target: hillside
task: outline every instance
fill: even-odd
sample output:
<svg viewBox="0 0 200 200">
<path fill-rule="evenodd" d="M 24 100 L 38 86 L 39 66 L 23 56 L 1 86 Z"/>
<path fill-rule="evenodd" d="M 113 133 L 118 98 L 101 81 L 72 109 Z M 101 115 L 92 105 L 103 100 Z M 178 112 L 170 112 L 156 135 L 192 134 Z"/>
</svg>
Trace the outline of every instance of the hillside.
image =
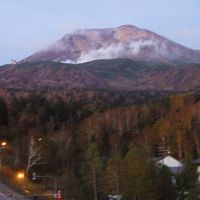
<svg viewBox="0 0 200 200">
<path fill-rule="evenodd" d="M 200 64 L 171 65 L 169 64 L 155 64 L 124 59 L 116 59 L 112 60 L 101 60 L 80 64 L 67 64 L 51 62 L 45 62 L 25 63 L 14 65 L 8 65 L 0 67 L 0 81 L 1 89 L 12 89 L 34 91 L 34 90 L 41 91 L 57 91 L 68 92 L 74 89 L 99 89 L 117 91 L 163 91 L 182 92 L 186 92 L 198 89 L 200 84 Z"/>
<path fill-rule="evenodd" d="M 68 104 L 61 99 L 55 98 L 49 100 L 41 96 L 34 96 L 19 98 L 12 98 L 6 101 L 0 98 L 0 114 L 1 140 L 6 138 L 9 143 L 15 151 L 5 156 L 5 150 L 3 153 L 4 157 L 2 157 L 4 165 L 8 164 L 15 169 L 18 168 L 28 169 L 30 174 L 35 171 L 39 174 L 56 176 L 64 188 L 63 194 L 71 198 L 78 197 L 84 200 L 92 200 L 92 182 L 88 181 L 92 175 L 92 169 L 96 169 L 96 177 L 97 187 L 100 194 L 104 200 L 116 187 L 113 180 L 119 185 L 121 195 L 134 196 L 134 188 L 144 188 L 140 194 L 145 197 L 140 199 L 148 199 L 149 194 L 156 200 L 163 200 L 163 198 L 156 198 L 167 193 L 159 188 L 165 188 L 167 183 L 170 187 L 166 191 L 173 191 L 170 198 L 180 194 L 172 187 L 171 178 L 171 173 L 167 170 L 157 166 L 152 158 L 154 156 L 162 156 L 170 151 L 170 154 L 180 160 L 187 158 L 187 155 L 191 155 L 195 158 L 199 158 L 200 154 L 200 140 L 199 131 L 200 119 L 199 115 L 200 107 L 200 96 L 198 92 L 197 94 L 171 96 L 162 100 L 148 104 L 117 107 L 108 109 L 100 112 L 98 108 L 103 102 L 98 105 L 94 105 L 94 101 L 90 104 L 89 108 L 78 104 Z M 30 167 L 27 163 L 28 158 L 33 154 L 37 150 L 34 160 L 40 158 L 38 163 L 45 162 L 41 165 L 34 164 Z M 31 152 L 30 141 L 34 141 L 34 147 Z M 130 184 L 134 184 L 130 191 L 126 190 Z M 181 190 L 183 186 L 181 184 L 177 191 Z M 179 178 L 184 177 L 184 174 L 179 174 Z M 120 177 L 115 181 L 114 175 Z M 89 113 L 86 118 L 81 116 Z M 141 182 L 141 186 L 136 184 L 137 182 Z M 150 186 L 156 189 L 149 190 Z M 91 112 L 96 107 L 95 112 Z M 195 173 L 190 169 L 190 173 Z M 158 151 L 162 148 L 162 152 Z"/>
</svg>

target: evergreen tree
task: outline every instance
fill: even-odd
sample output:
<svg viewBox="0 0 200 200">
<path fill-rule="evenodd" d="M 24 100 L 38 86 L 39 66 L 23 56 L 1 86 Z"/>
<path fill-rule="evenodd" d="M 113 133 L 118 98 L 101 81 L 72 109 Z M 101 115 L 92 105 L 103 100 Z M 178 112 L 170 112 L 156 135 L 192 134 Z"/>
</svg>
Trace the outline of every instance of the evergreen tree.
<svg viewBox="0 0 200 200">
<path fill-rule="evenodd" d="M 96 200 L 98 200 L 98 176 L 101 170 L 101 163 L 99 151 L 97 146 L 96 142 L 93 141 L 88 144 L 87 148 L 84 153 L 84 168 L 82 173 L 85 178 L 86 182 L 86 186 L 87 185 L 92 188 L 93 195 L 93 199 Z"/>
<path fill-rule="evenodd" d="M 163 165 L 161 165 L 157 167 L 157 176 L 156 180 L 157 194 L 157 200 L 176 200 L 175 183 L 174 184 L 172 178 L 176 178 L 174 177 L 173 177 L 171 172 L 170 172 L 169 168 Z"/>
<path fill-rule="evenodd" d="M 193 161 L 192 156 L 191 154 L 188 154 L 185 159 L 184 162 L 184 169 L 183 171 L 178 178 L 178 192 L 181 199 L 187 199 L 194 200 L 198 198 L 197 189 L 197 182 L 198 176 L 196 167 L 192 161 Z"/>
<path fill-rule="evenodd" d="M 3 99 L 1 97 L 0 99 L 0 126 L 7 126 L 8 124 L 8 110 L 7 105 Z"/>
<path fill-rule="evenodd" d="M 128 200 L 131 199 L 139 199 L 143 200 L 147 199 L 152 200 L 156 199 L 156 183 L 155 185 L 156 179 L 156 170 L 154 164 L 150 159 L 147 152 L 144 148 L 135 148 L 131 147 L 124 160 L 123 166 L 123 170 L 122 175 L 123 173 L 122 182 L 122 194 L 123 198 Z"/>
<path fill-rule="evenodd" d="M 116 194 L 120 194 L 121 192 L 121 187 L 120 189 L 121 183 L 121 179 L 122 173 L 121 175 L 122 165 L 122 159 L 119 153 L 116 153 L 112 154 L 106 165 L 106 168 L 104 176 L 104 190 L 107 195 L 112 193 Z"/>
</svg>

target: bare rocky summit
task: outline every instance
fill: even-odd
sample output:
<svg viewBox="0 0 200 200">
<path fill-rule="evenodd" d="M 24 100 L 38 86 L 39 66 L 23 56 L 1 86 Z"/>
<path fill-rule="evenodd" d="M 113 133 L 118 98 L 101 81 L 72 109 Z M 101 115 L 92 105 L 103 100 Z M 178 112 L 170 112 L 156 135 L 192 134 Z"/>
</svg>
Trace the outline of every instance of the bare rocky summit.
<svg viewBox="0 0 200 200">
<path fill-rule="evenodd" d="M 62 38 L 47 48 L 41 50 L 28 57 L 20 62 L 52 61 L 56 62 L 75 63 L 81 63 L 94 60 L 107 59 L 122 58 L 126 58 L 131 59 L 137 61 L 148 61 L 148 62 L 181 64 L 186 63 L 200 63 L 200 51 L 190 49 L 174 42 L 153 32 L 130 25 L 125 25 L 117 28 L 95 29 L 88 29 L 78 30 L 72 33 L 66 35 Z"/>
</svg>

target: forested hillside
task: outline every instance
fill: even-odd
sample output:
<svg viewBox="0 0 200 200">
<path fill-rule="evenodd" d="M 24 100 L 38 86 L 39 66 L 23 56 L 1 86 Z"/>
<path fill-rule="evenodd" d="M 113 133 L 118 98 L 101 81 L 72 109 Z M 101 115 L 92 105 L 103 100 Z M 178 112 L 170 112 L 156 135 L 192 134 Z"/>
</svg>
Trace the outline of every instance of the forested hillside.
<svg viewBox="0 0 200 200">
<path fill-rule="evenodd" d="M 167 169 L 155 167 L 153 158 L 166 155 L 168 153 L 180 160 L 186 159 L 189 155 L 195 158 L 200 157 L 200 96 L 197 92 L 196 94 L 180 95 L 172 95 L 163 99 L 141 105 L 130 105 L 119 104 L 114 101 L 106 101 L 100 98 L 95 101 L 77 101 L 71 104 L 61 97 L 48 98 L 41 95 L 35 95 L 16 97 L 11 95 L 6 97 L 2 96 L 0 103 L 0 122 L 1 140 L 5 139 L 9 142 L 11 150 L 3 158 L 3 162 L 15 169 L 24 169 L 30 176 L 34 170 L 41 174 L 51 174 L 57 176 L 61 186 L 65 187 L 65 195 L 70 198 L 93 199 L 96 195 L 101 199 L 106 198 L 107 195 L 113 192 L 122 194 L 125 199 L 132 199 L 132 197 L 143 199 L 165 199 L 173 199 L 175 191 L 170 180 L 170 173 Z M 167 192 L 161 192 L 160 187 L 164 187 Z M 187 187 L 192 187 L 188 183 Z M 157 151 L 161 148 L 162 152 Z"/>
<path fill-rule="evenodd" d="M 85 63 L 77 64 L 68 64 L 52 62 L 48 61 L 44 62 L 22 63 L 11 65 L 0 66 L 0 81 L 1 89 L 7 89 L 25 91 L 50 91 L 48 92 L 56 91 L 62 93 L 63 91 L 67 93 L 76 89 L 89 90 L 87 89 L 98 90 L 110 90 L 114 92 L 119 91 L 160 91 L 183 92 L 197 91 L 200 85 L 200 64 L 191 63 L 189 64 L 181 64 L 177 65 L 173 64 L 144 62 L 138 61 L 134 61 L 127 59 L 113 59 L 109 60 L 97 60 Z"/>
</svg>

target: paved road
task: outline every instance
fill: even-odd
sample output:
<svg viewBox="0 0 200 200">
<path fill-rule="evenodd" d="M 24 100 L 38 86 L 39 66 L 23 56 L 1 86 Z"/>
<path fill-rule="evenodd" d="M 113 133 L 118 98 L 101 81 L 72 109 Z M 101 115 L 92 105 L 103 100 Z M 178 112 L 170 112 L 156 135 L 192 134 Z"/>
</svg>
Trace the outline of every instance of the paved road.
<svg viewBox="0 0 200 200">
<path fill-rule="evenodd" d="M 7 186 L 2 183 L 0 183 L 0 200 L 29 200 L 23 196 L 19 194 L 18 194 L 11 189 Z"/>
<path fill-rule="evenodd" d="M 6 197 L 4 194 L 0 193 L 0 200 L 10 200 L 10 198 Z"/>
</svg>

